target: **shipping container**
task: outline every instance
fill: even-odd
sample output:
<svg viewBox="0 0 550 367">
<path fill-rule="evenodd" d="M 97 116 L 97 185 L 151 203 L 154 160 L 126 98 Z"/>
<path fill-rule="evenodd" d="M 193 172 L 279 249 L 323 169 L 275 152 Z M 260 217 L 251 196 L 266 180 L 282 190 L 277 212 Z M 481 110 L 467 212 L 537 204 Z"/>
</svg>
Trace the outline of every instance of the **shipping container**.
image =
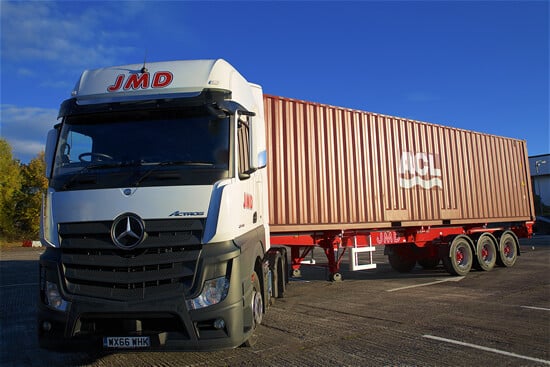
<svg viewBox="0 0 550 367">
<path fill-rule="evenodd" d="M 320 230 L 379 229 L 395 227 L 428 226 L 526 221 L 533 220 L 534 211 L 526 145 L 524 141 L 374 113 L 268 95 L 264 95 L 265 115 L 267 130 L 270 224 L 272 233 Z"/>
</svg>

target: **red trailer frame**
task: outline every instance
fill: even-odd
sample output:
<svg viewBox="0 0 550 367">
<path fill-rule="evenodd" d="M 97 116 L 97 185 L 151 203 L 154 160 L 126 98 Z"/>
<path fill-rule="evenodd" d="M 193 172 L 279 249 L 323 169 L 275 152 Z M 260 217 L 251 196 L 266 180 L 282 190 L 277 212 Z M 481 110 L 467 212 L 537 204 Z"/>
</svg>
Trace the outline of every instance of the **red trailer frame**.
<svg viewBox="0 0 550 367">
<path fill-rule="evenodd" d="M 518 255 L 520 255 L 519 238 L 531 238 L 534 221 L 527 221 L 505 226 L 489 226 L 485 224 L 476 224 L 457 226 L 411 227 L 376 230 L 350 230 L 271 234 L 271 245 L 281 245 L 290 247 L 292 275 L 296 277 L 301 275 L 300 269 L 302 265 L 313 265 L 305 259 L 315 247 L 322 247 L 328 262 L 325 266 L 329 268 L 330 280 L 337 281 L 342 279 L 340 266 L 347 251 L 350 256 L 350 270 L 363 270 L 377 267 L 370 256 L 370 263 L 360 265 L 356 254 L 364 252 L 373 252 L 376 246 L 385 246 L 385 255 L 388 255 L 390 265 L 399 272 L 410 272 L 417 262 L 424 268 L 435 268 L 442 259 L 444 267 L 451 275 L 466 275 L 472 267 L 482 270 L 491 270 L 495 264 L 502 266 L 513 266 Z"/>
</svg>

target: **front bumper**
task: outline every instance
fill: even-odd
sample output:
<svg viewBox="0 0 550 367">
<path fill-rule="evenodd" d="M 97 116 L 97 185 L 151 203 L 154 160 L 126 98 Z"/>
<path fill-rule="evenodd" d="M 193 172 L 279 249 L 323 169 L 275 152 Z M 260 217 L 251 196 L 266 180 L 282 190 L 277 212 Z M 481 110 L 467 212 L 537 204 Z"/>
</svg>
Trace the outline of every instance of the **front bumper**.
<svg viewBox="0 0 550 367">
<path fill-rule="evenodd" d="M 183 286 L 177 292 L 157 293 L 152 296 L 147 296 L 144 290 L 142 298 L 128 300 L 110 299 L 110 294 L 106 292 L 103 296 L 76 295 L 67 291 L 67 281 L 62 270 L 61 249 L 48 249 L 40 259 L 41 289 L 47 281 L 56 283 L 64 299 L 68 302 L 65 312 L 58 311 L 47 305 L 43 290 L 40 294 L 37 322 L 40 347 L 57 350 L 76 350 L 102 348 L 104 337 L 149 336 L 151 341 L 150 349 L 209 350 L 233 348 L 242 344 L 251 334 L 251 320 L 245 316 L 251 313 L 244 305 L 249 305 L 250 290 L 243 280 L 241 268 L 242 259 L 239 248 L 229 243 L 208 245 L 208 249 L 203 249 L 197 264 L 194 284 L 186 296 Z M 221 274 L 228 277 L 230 285 L 225 298 L 218 304 L 195 310 L 188 309 L 185 299 L 196 295 L 204 281 Z"/>
</svg>

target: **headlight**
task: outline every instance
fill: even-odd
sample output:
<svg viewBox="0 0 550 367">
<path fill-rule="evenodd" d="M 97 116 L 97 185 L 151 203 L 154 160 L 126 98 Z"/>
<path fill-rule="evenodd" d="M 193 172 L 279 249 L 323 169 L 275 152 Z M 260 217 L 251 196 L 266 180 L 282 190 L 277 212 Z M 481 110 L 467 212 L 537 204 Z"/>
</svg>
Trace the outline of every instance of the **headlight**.
<svg viewBox="0 0 550 367">
<path fill-rule="evenodd" d="M 68 302 L 63 299 L 59 291 L 57 284 L 52 282 L 46 281 L 46 292 L 45 292 L 47 304 L 51 307 L 59 311 L 66 311 L 68 304 Z"/>
<path fill-rule="evenodd" d="M 206 281 L 201 292 L 199 296 L 193 299 L 187 301 L 187 307 L 190 309 L 198 309 L 210 306 L 218 303 L 225 299 L 227 295 L 229 288 L 229 280 L 225 276 L 209 280 Z"/>
</svg>

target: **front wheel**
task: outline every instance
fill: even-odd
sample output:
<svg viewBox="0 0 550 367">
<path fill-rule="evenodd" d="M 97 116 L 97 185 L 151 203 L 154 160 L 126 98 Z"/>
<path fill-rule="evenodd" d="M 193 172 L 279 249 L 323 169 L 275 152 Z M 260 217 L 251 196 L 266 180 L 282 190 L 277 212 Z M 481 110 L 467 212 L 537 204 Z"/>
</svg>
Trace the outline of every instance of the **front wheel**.
<svg viewBox="0 0 550 367">
<path fill-rule="evenodd" d="M 263 300 L 258 276 L 256 272 L 253 272 L 252 277 L 252 292 L 251 301 L 252 323 L 252 330 L 250 336 L 243 344 L 243 346 L 248 347 L 252 347 L 257 343 L 258 337 L 256 334 L 256 329 L 261 323 L 263 319 Z"/>
</svg>

